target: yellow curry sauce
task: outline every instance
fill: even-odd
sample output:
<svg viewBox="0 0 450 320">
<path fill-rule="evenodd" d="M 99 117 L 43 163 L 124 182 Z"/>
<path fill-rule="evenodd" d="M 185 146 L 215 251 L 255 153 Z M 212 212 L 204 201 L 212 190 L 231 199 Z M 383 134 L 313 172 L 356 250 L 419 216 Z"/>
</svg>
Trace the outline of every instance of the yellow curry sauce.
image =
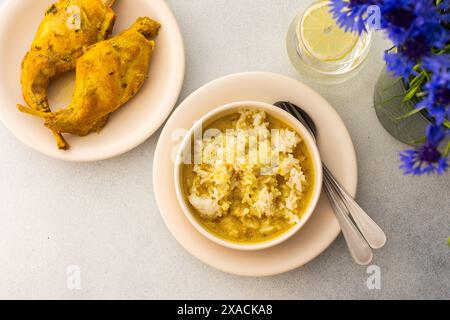
<svg viewBox="0 0 450 320">
<path fill-rule="evenodd" d="M 252 128 L 252 124 L 259 122 L 259 126 L 265 126 L 269 130 L 276 129 L 290 131 L 296 134 L 301 141 L 295 145 L 291 152 L 282 153 L 279 173 L 268 176 L 262 175 L 257 165 L 250 169 L 245 165 L 241 166 L 246 173 L 234 169 L 232 164 L 222 165 L 207 165 L 197 166 L 193 164 L 183 164 L 181 171 L 185 199 L 198 222 L 213 234 L 228 241 L 239 243 L 257 243 L 273 239 L 284 233 L 296 225 L 311 202 L 315 183 L 314 166 L 310 152 L 299 134 L 280 121 L 262 112 L 244 110 L 215 121 L 206 127 L 204 131 L 213 128 L 225 132 L 230 129 L 235 129 L 246 125 Z M 291 181 L 293 170 L 300 171 L 302 179 L 301 192 L 287 186 Z M 211 210 L 205 213 L 197 209 L 205 203 L 209 204 Z M 290 173 L 280 170 L 284 163 L 289 163 Z M 224 196 L 219 202 L 211 199 L 221 192 Z M 294 205 L 289 206 L 289 200 L 294 193 L 296 201 Z M 265 207 L 259 200 L 262 194 L 266 196 Z M 203 181 L 210 181 L 201 183 L 199 173 L 203 175 Z M 245 183 L 246 179 L 254 180 L 250 183 Z M 263 113 L 264 118 L 261 122 L 260 118 Z M 292 206 L 292 211 L 286 208 Z M 220 211 L 217 215 L 214 211 Z"/>
</svg>

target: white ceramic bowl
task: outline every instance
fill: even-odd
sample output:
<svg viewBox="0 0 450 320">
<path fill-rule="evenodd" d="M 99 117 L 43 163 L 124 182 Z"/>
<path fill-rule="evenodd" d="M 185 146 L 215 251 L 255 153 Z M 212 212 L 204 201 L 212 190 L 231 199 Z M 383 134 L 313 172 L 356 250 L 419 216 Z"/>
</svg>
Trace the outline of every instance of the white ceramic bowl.
<svg viewBox="0 0 450 320">
<path fill-rule="evenodd" d="M 293 116 L 277 107 L 266 103 L 251 101 L 244 101 L 228 104 L 215 109 L 204 116 L 191 128 L 184 138 L 181 144 L 177 154 L 174 170 L 174 180 L 177 197 L 180 205 L 186 217 L 193 226 L 204 236 L 214 242 L 225 247 L 233 249 L 249 251 L 266 249 L 282 243 L 291 237 L 303 227 L 312 215 L 318 202 L 321 193 L 323 176 L 321 158 L 317 147 L 314 140 L 306 128 L 297 120 Z M 309 205 L 302 216 L 299 223 L 284 233 L 270 240 L 251 244 L 245 244 L 228 241 L 213 234 L 200 224 L 194 216 L 190 206 L 187 202 L 183 194 L 182 187 L 183 182 L 181 174 L 184 150 L 190 148 L 194 134 L 201 126 L 205 127 L 214 121 L 237 112 L 242 109 L 259 110 L 265 111 L 269 115 L 282 122 L 295 131 L 302 137 L 310 152 L 314 165 L 315 183 L 312 198 Z"/>
</svg>

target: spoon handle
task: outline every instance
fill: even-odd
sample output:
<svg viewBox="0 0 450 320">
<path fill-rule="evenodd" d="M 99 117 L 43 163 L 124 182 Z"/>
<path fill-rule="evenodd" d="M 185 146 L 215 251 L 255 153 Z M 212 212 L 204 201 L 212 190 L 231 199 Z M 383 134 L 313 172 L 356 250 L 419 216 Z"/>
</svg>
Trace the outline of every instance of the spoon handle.
<svg viewBox="0 0 450 320">
<path fill-rule="evenodd" d="M 337 190 L 329 179 L 325 176 L 324 182 L 325 190 L 329 198 L 334 211 L 340 225 L 350 253 L 355 262 L 360 265 L 367 265 L 373 260 L 373 252 L 349 216 L 347 208 L 340 197 Z"/>
<path fill-rule="evenodd" d="M 385 234 L 383 231 L 357 203 L 337 180 L 326 166 L 324 166 L 324 175 L 331 183 L 339 194 L 347 209 L 357 226 L 368 243 L 373 249 L 379 249 L 383 247 L 386 243 L 387 239 Z"/>
</svg>

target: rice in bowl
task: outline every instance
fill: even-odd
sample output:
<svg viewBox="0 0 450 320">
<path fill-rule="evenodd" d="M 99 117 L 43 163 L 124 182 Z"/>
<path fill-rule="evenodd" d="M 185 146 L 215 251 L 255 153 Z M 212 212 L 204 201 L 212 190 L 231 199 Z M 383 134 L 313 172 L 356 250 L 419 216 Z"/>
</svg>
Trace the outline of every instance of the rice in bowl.
<svg viewBox="0 0 450 320">
<path fill-rule="evenodd" d="M 203 133 L 202 137 L 194 141 L 191 159 L 193 163 L 182 164 L 183 193 L 192 210 L 196 220 L 210 232 L 226 240 L 239 243 L 256 243 L 270 240 L 284 233 L 296 225 L 311 202 L 315 181 L 313 160 L 307 147 L 299 134 L 280 121 L 268 115 L 263 111 L 249 110 L 245 109 L 231 115 L 223 117 L 209 125 Z"/>
</svg>

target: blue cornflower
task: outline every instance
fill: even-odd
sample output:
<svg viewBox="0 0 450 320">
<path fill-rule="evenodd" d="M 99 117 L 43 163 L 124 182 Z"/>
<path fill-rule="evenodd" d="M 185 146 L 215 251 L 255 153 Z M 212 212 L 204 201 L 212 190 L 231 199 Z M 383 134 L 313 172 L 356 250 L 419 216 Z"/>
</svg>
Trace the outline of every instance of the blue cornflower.
<svg viewBox="0 0 450 320">
<path fill-rule="evenodd" d="M 400 167 L 400 169 L 403 169 L 405 175 L 410 175 L 410 174 L 418 176 L 425 174 L 437 173 L 441 175 L 447 171 L 449 167 L 448 161 L 448 157 L 443 157 L 441 153 L 438 151 L 436 146 L 432 146 L 427 143 L 423 145 L 423 146 L 416 150 L 406 150 L 400 154 L 400 159 L 403 163 Z"/>
<path fill-rule="evenodd" d="M 405 150 L 400 155 L 400 160 L 404 163 L 399 167 L 404 170 L 404 174 L 421 175 L 426 174 L 437 173 L 441 175 L 449 168 L 448 157 L 443 156 L 441 152 L 437 149 L 439 145 L 445 137 L 445 133 L 441 127 L 436 125 L 430 125 L 427 129 L 427 142 L 419 148 L 415 150 Z"/>
<path fill-rule="evenodd" d="M 447 55 L 441 55 L 441 57 L 432 53 L 433 44 L 424 36 L 425 33 L 417 36 L 408 38 L 403 44 L 397 47 L 396 51 L 386 52 L 385 55 L 385 60 L 387 65 L 387 69 L 396 76 L 403 77 L 406 81 L 410 76 L 416 74 L 413 70 L 414 66 L 422 62 L 426 62 L 430 67 L 435 68 L 442 67 L 442 63 L 447 63 Z"/>
<path fill-rule="evenodd" d="M 450 0 L 444 0 L 443 2 L 439 4 L 438 8 L 441 12 L 441 21 L 444 23 L 450 23 Z"/>
<path fill-rule="evenodd" d="M 381 7 L 382 21 L 382 27 L 396 46 L 400 46 L 409 38 L 424 37 L 428 46 L 443 47 L 448 39 L 447 31 L 441 25 L 441 16 L 434 6 L 431 0 L 384 0 Z"/>
<path fill-rule="evenodd" d="M 438 5 L 438 9 L 443 11 L 447 11 L 450 10 L 450 0 L 445 0 L 443 1 Z"/>
<path fill-rule="evenodd" d="M 425 84 L 424 89 L 427 93 L 426 98 L 420 102 L 417 106 L 419 108 L 427 108 L 430 115 L 434 117 L 438 125 L 442 124 L 446 118 L 449 118 L 450 108 L 450 73 L 448 68 L 444 69 L 441 68 L 437 70 L 438 72 L 433 73 L 431 80 Z M 438 68 L 438 66 L 433 66 L 433 68 Z"/>
<path fill-rule="evenodd" d="M 437 74 L 443 72 L 450 72 L 450 54 L 435 54 L 431 56 L 424 58 L 423 63 L 423 68 L 435 74 Z"/>
<path fill-rule="evenodd" d="M 384 57 L 386 62 L 386 66 L 387 70 L 397 77 L 401 77 L 407 81 L 411 75 L 415 73 L 413 69 L 416 64 L 416 62 L 410 59 L 406 56 L 401 53 L 395 52 L 386 52 Z"/>
<path fill-rule="evenodd" d="M 396 52 L 385 52 L 385 59 L 387 66 L 388 71 L 392 72 L 395 76 L 402 77 L 406 80 L 414 73 L 413 68 L 423 59 L 431 55 L 431 47 L 428 42 L 425 36 L 421 35 L 414 38 L 410 37 L 401 45 L 397 47 Z"/>
<path fill-rule="evenodd" d="M 365 25 L 367 18 L 367 10 L 370 6 L 375 5 L 381 4 L 384 0 L 332 0 L 330 4 L 330 11 L 337 22 L 338 25 L 346 31 L 356 32 L 361 35 L 363 32 L 367 31 Z"/>
<path fill-rule="evenodd" d="M 414 27 L 411 32 L 411 37 L 424 36 L 427 40 L 427 44 L 432 47 L 437 48 L 444 48 L 447 44 L 450 39 L 450 35 L 447 29 L 443 26 L 442 21 L 443 16 L 439 14 L 435 16 L 429 16 L 428 20 L 424 24 L 419 26 L 419 25 Z M 431 20 L 435 18 L 437 20 Z"/>
<path fill-rule="evenodd" d="M 422 146 L 414 150 L 403 151 L 400 156 L 405 174 L 421 175 L 427 173 L 434 173 L 443 174 L 449 167 L 449 157 L 441 153 L 439 146 L 446 136 L 450 136 L 450 130 L 444 128 L 442 124 L 446 119 L 450 119 L 450 55 L 446 54 L 436 55 L 436 49 L 441 49 L 447 46 L 450 40 L 450 34 L 447 29 L 450 18 L 450 0 L 442 0 L 436 8 L 434 0 L 331 0 L 331 12 L 340 27 L 360 34 L 366 31 L 369 7 L 375 5 L 379 6 L 381 13 L 381 26 L 393 42 L 396 49 L 385 53 L 387 69 L 397 76 L 402 77 L 408 82 L 411 75 L 415 75 L 415 66 L 420 65 L 431 74 L 431 79 L 424 86 L 425 97 L 416 107 L 425 108 L 434 119 L 435 124 L 431 125 L 427 128 L 427 140 Z"/>
<path fill-rule="evenodd" d="M 385 54 L 385 59 L 387 63 L 387 68 L 395 75 L 407 79 L 412 75 L 414 66 L 426 59 L 432 57 L 432 48 L 443 48 L 450 39 L 450 36 L 446 29 L 441 24 L 441 16 L 430 0 L 384 0 L 381 10 L 383 16 L 382 25 L 398 50 L 395 52 L 389 52 Z"/>
<path fill-rule="evenodd" d="M 421 19 L 412 0 L 385 0 L 381 7 L 382 17 L 382 28 L 385 29 L 389 37 L 393 42 L 396 45 L 403 43 L 408 38 L 410 30 L 413 26 L 417 19 Z"/>
<path fill-rule="evenodd" d="M 446 136 L 446 132 L 442 127 L 438 125 L 430 124 L 427 128 L 426 134 L 427 142 L 428 142 L 433 145 L 437 146 L 443 141 Z"/>
</svg>

